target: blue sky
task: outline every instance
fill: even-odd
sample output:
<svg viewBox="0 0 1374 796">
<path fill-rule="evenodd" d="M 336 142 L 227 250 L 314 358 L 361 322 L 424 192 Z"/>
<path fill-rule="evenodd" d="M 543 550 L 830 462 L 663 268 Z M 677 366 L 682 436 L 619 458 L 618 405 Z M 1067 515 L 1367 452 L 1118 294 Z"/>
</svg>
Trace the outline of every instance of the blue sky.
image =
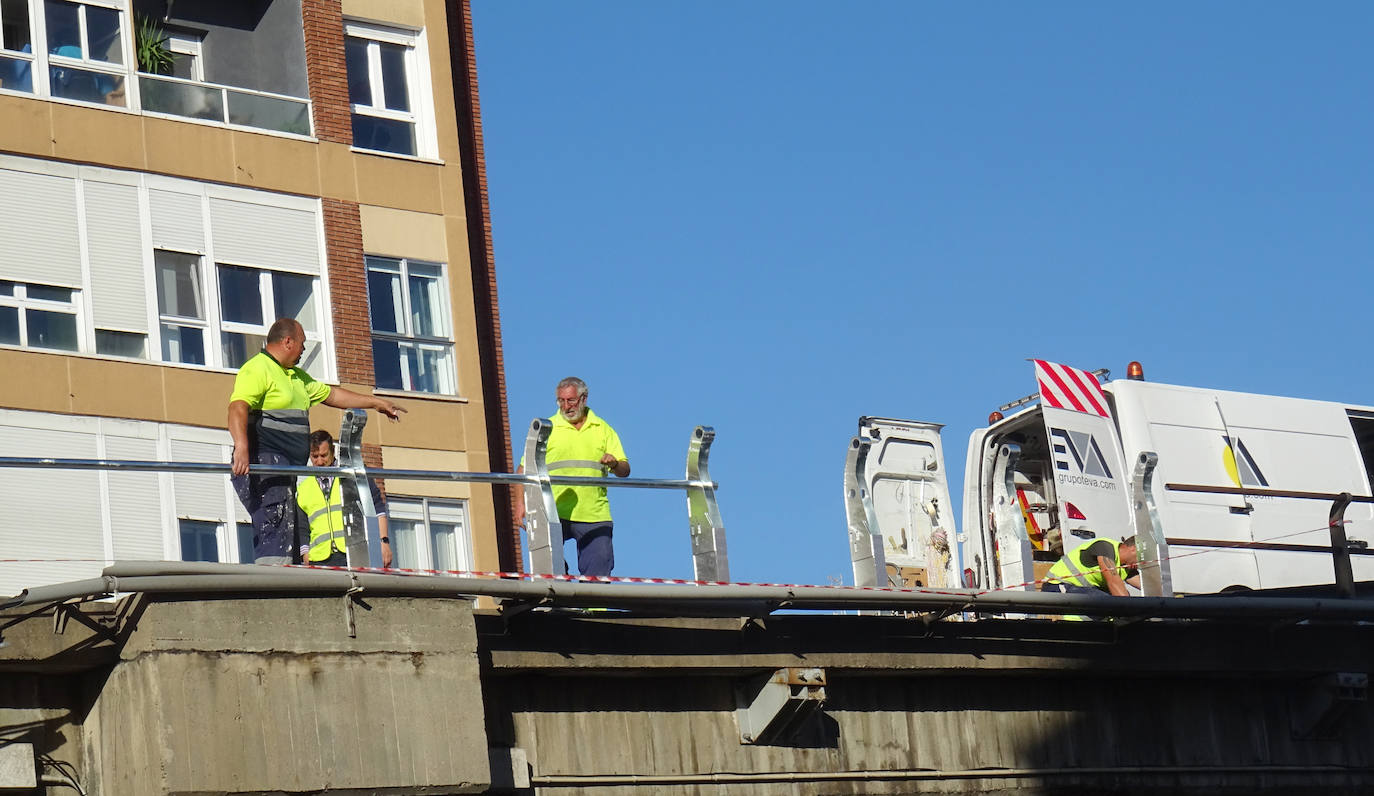
<svg viewBox="0 0 1374 796">
<path fill-rule="evenodd" d="M 1374 379 L 1367 364 L 1374 198 L 1373 5 L 1012 3 L 628 2 L 565 3 L 474 0 L 474 21 L 512 428 L 519 448 L 529 419 L 552 413 L 555 381 L 576 374 L 591 384 L 591 406 L 621 433 L 637 477 L 681 477 L 691 428 L 706 423 L 718 431 L 711 462 L 727 532 L 733 581 L 852 583 L 841 491 L 843 455 L 861 414 L 940 421 L 957 505 L 968 435 L 998 405 L 1035 390 L 1030 356 L 1123 374 L 1134 358 L 1154 381 L 1374 404 Z M 618 576 L 690 577 L 692 571 L 684 499 L 678 492 L 613 491 Z"/>
</svg>

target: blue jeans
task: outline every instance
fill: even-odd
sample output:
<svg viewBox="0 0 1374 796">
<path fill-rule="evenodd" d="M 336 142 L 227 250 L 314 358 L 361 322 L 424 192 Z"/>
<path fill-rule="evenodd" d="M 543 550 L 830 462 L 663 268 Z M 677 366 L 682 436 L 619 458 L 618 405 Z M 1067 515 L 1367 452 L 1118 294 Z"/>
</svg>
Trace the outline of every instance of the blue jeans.
<svg viewBox="0 0 1374 796">
<path fill-rule="evenodd" d="M 612 533 L 613 525 L 612 521 L 596 522 L 578 522 L 567 520 L 560 520 L 563 530 L 563 541 L 575 540 L 577 544 L 578 564 L 579 574 L 591 576 L 609 576 L 614 566 L 614 557 L 612 543 Z"/>
</svg>

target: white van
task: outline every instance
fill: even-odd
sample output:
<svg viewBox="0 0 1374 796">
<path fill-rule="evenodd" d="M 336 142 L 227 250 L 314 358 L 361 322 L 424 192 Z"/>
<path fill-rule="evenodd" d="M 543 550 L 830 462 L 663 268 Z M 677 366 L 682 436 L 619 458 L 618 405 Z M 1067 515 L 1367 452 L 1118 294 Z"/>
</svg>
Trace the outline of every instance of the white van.
<svg viewBox="0 0 1374 796">
<path fill-rule="evenodd" d="M 1374 407 L 1150 383 L 1133 378 L 1101 385 L 1085 372 L 1041 362 L 1038 404 L 971 433 L 966 466 L 963 533 L 958 536 L 964 585 L 981 589 L 1032 588 L 1063 552 L 1093 538 L 1138 536 L 1143 560 L 1160 559 L 1158 570 L 1142 570 L 1146 593 L 1167 595 L 1325 585 L 1334 583 L 1328 500 L 1186 491 L 1169 486 L 1229 487 L 1233 489 L 1371 495 L 1369 472 L 1374 465 Z M 1344 512 L 1355 581 L 1374 580 L 1374 558 L 1365 544 L 1374 534 L 1374 505 L 1356 502 Z M 1099 407 L 1087 396 L 1078 407 L 1054 398 L 1054 386 L 1043 379 L 1041 364 L 1093 381 L 1086 392 L 1098 396 Z M 1145 453 L 1157 454 L 1157 466 L 1146 483 Z M 1135 501 L 1136 481 L 1147 486 L 1151 500 Z M 879 516 L 878 532 L 888 539 L 892 528 Z"/>
</svg>

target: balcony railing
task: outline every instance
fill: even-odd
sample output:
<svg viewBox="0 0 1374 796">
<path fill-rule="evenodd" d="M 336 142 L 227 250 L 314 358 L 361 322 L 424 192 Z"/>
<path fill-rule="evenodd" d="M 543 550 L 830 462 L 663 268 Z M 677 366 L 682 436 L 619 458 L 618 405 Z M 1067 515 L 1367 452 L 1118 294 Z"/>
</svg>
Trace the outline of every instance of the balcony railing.
<svg viewBox="0 0 1374 796">
<path fill-rule="evenodd" d="M 312 135 L 311 105 L 309 100 L 271 93 L 171 77 L 138 73 L 142 110 L 149 112 L 203 120 L 232 126 L 272 131 L 308 137 Z"/>
</svg>

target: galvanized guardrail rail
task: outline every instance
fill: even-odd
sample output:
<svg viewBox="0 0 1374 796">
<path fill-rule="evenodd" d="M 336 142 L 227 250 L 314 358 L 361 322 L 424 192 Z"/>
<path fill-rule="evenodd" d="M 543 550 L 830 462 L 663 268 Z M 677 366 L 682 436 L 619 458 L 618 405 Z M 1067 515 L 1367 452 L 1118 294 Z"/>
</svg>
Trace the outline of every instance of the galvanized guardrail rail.
<svg viewBox="0 0 1374 796">
<path fill-rule="evenodd" d="M 503 473 L 367 468 L 362 457 L 362 433 L 368 418 L 363 410 L 347 410 L 340 426 L 338 463 L 337 467 L 252 465 L 251 473 L 262 475 L 331 475 L 344 479 L 347 504 L 354 495 L 361 511 L 345 510 L 345 531 L 350 567 L 371 567 L 364 517 L 377 515 L 367 483 L 370 478 L 523 485 L 533 575 L 561 575 L 566 572 L 562 532 L 552 486 L 563 485 L 680 490 L 686 491 L 695 580 L 721 582 L 729 580 L 725 533 L 715 494 L 717 484 L 711 480 L 708 469 L 709 450 L 716 435 L 710 426 L 696 426 L 688 443 L 685 479 L 608 478 L 550 475 L 546 461 L 547 441 L 553 425 L 545 418 L 532 420 L 525 446 L 526 473 Z M 27 457 L 0 457 L 0 467 L 105 470 L 118 472 L 231 473 L 231 464 L 215 462 L 153 461 Z"/>
</svg>

